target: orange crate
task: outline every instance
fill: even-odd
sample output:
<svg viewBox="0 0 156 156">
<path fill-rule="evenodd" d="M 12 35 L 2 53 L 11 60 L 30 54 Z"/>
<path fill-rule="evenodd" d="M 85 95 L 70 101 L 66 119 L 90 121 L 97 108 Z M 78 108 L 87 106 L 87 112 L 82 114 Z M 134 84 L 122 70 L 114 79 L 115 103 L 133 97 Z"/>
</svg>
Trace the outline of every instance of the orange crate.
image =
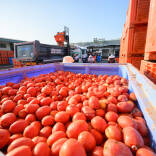
<svg viewBox="0 0 156 156">
<path fill-rule="evenodd" d="M 132 28 L 127 29 L 127 32 L 124 39 L 121 43 L 122 43 L 121 46 L 120 56 L 127 57 L 132 57 L 137 55 L 142 56 L 144 53 L 145 49 L 146 37 L 147 29 L 147 25 L 139 25 L 141 26 L 136 26 Z"/>
<path fill-rule="evenodd" d="M 146 48 L 145 49 L 145 58 L 143 59 L 148 60 L 156 60 L 156 19 L 155 21 L 156 17 L 156 2 L 155 0 L 151 0 L 149 15 L 148 27 L 147 32 Z"/>
<path fill-rule="evenodd" d="M 129 7 L 129 22 L 130 26 L 132 24 L 137 24 L 148 23 L 149 10 L 150 4 L 150 0 L 130 0 Z"/>
<path fill-rule="evenodd" d="M 148 61 L 143 60 L 142 62 L 141 60 L 141 68 L 140 69 L 141 73 L 142 73 L 155 83 L 156 83 L 156 63 Z"/>
</svg>

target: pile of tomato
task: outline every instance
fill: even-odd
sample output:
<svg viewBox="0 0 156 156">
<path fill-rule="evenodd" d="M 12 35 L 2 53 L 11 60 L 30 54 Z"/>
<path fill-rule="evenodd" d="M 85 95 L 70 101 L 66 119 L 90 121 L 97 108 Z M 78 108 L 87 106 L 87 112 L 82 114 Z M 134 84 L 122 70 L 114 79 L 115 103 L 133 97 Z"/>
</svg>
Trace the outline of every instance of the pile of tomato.
<svg viewBox="0 0 156 156">
<path fill-rule="evenodd" d="M 141 112 L 136 105 L 137 100 L 134 93 L 128 93 L 128 80 L 117 75 L 112 76 L 104 75 L 75 74 L 71 72 L 58 71 L 56 72 L 47 74 L 43 74 L 37 77 L 26 78 L 19 83 L 8 82 L 5 86 L 0 86 L 0 150 L 8 156 L 134 156 L 156 156 L 156 155 L 149 146 L 150 144 L 146 123 Z"/>
</svg>

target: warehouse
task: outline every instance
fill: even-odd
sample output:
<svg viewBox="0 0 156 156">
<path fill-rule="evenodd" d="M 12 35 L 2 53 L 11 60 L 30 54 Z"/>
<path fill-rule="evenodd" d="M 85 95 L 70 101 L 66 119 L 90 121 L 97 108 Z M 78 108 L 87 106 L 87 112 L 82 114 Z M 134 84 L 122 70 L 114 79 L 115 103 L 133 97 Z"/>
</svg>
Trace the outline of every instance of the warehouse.
<svg viewBox="0 0 156 156">
<path fill-rule="evenodd" d="M 13 39 L 4 38 L 0 38 L 0 65 L 3 66 L 10 64 L 12 64 L 12 62 L 8 60 L 10 59 L 8 58 L 13 58 L 14 56 L 14 43 L 19 43 L 24 42 L 24 41 Z"/>
<path fill-rule="evenodd" d="M 99 53 L 100 51 L 102 58 L 103 59 L 109 58 L 107 57 L 112 54 L 116 56 L 117 57 L 119 57 L 120 45 L 120 39 L 112 40 L 98 39 L 96 38 L 92 41 L 94 42 L 84 42 L 74 43 L 74 45 L 80 46 L 87 47 L 87 51 L 93 53 L 97 52 Z"/>
</svg>

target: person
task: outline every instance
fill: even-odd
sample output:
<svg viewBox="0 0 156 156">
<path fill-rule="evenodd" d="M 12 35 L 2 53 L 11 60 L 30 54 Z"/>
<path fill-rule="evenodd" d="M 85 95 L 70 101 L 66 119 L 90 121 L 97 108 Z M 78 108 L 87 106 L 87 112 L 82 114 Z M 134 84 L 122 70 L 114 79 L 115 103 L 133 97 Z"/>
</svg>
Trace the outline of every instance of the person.
<svg viewBox="0 0 156 156">
<path fill-rule="evenodd" d="M 63 59 L 63 63 L 73 63 L 74 61 L 73 57 L 69 56 L 65 56 Z"/>
<path fill-rule="evenodd" d="M 79 54 L 76 54 L 74 58 L 75 62 L 78 63 L 79 61 Z"/>
<path fill-rule="evenodd" d="M 94 62 L 95 64 L 96 62 L 96 54 L 93 54 Z"/>
<path fill-rule="evenodd" d="M 114 55 L 110 55 L 108 58 L 108 63 L 115 63 L 115 56 Z"/>
<path fill-rule="evenodd" d="M 101 62 L 101 55 L 99 53 L 96 58 L 96 60 L 98 63 Z"/>
<path fill-rule="evenodd" d="M 83 63 L 87 63 L 87 54 L 86 53 L 82 53 L 82 59 Z"/>
<path fill-rule="evenodd" d="M 92 55 L 90 54 L 88 58 L 88 62 L 90 63 L 94 63 L 94 59 Z"/>
</svg>

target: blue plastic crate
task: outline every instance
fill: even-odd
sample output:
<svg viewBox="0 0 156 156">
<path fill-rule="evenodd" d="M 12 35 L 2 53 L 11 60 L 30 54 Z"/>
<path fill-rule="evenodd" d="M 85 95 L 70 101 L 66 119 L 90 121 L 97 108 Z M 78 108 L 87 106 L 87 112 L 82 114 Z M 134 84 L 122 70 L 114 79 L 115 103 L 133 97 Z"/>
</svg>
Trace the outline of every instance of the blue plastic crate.
<svg viewBox="0 0 156 156">
<path fill-rule="evenodd" d="M 0 73 L 0 85 L 4 85 L 8 82 L 14 82 L 16 83 L 21 81 L 25 76 L 30 77 L 37 76 L 41 74 L 45 74 L 59 70 L 69 71 L 77 73 L 83 73 L 101 75 L 107 74 L 108 75 L 118 75 L 123 77 L 129 80 L 129 90 L 130 92 L 134 91 L 138 100 L 138 106 L 141 110 L 147 123 L 148 129 L 149 127 L 149 131 L 151 142 L 151 146 L 156 152 L 156 101 L 156 86 L 148 79 L 143 75 L 135 68 L 130 64 L 64 64 L 59 63 L 55 64 L 37 65 L 36 66 L 19 68 L 17 69 L 1 70 Z"/>
</svg>

